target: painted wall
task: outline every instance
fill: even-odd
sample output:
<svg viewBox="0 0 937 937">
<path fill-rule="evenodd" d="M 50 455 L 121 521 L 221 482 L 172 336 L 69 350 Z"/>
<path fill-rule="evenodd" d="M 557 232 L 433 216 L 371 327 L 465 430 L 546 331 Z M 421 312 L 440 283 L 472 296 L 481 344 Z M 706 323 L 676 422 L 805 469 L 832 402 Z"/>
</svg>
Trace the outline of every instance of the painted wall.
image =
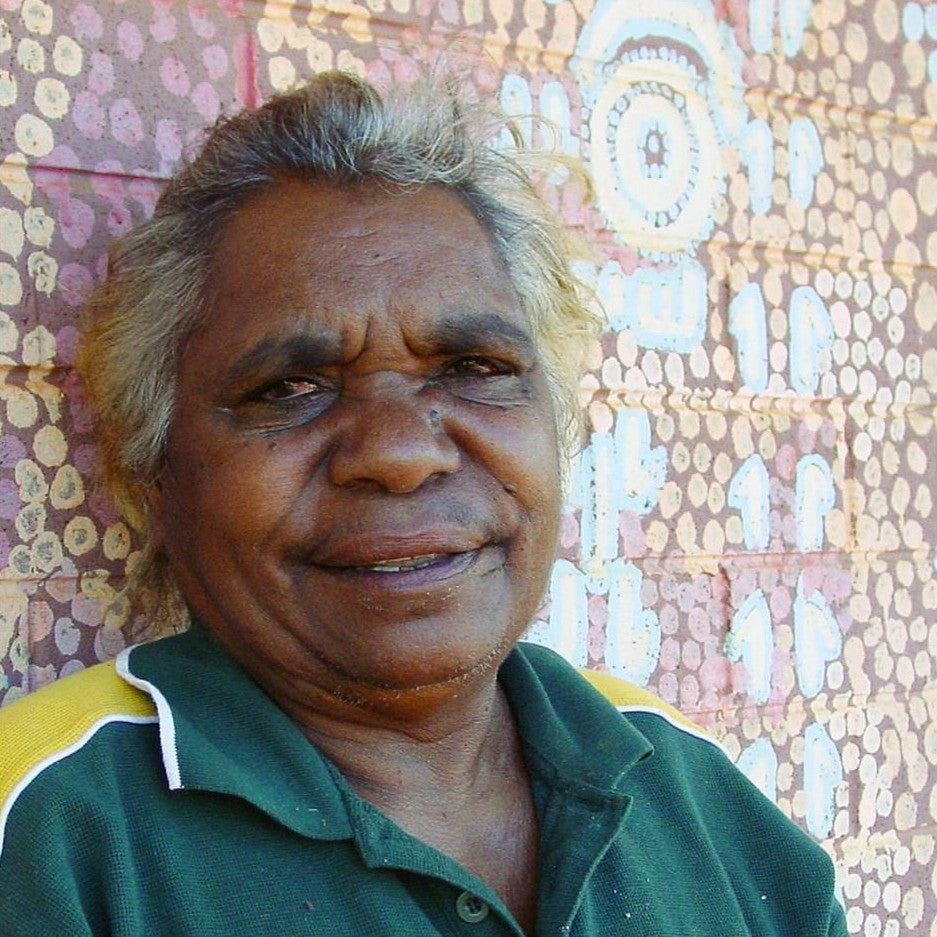
<svg viewBox="0 0 937 937">
<path fill-rule="evenodd" d="M 460 33 L 483 52 L 472 79 L 512 112 L 542 114 L 558 125 L 561 146 L 586 160 L 597 182 L 597 204 L 586 208 L 560 177 L 548 180 L 547 195 L 596 248 L 596 263 L 582 265 L 605 303 L 609 330 L 592 351 L 583 392 L 592 437 L 575 470 L 550 600 L 531 633 L 581 665 L 602 667 L 652 688 L 712 730 L 751 777 L 834 855 L 853 934 L 937 936 L 937 684 L 937 504 L 937 342 L 937 3 L 894 0 L 302 0 L 0 0 L 0 697 L 4 702 L 119 651 L 140 623 L 121 601 L 109 608 L 134 543 L 92 480 L 89 415 L 71 367 L 79 305 L 103 269 L 106 243 L 150 212 L 161 183 L 208 122 L 321 69 L 341 66 L 383 81 L 409 78 Z"/>
</svg>

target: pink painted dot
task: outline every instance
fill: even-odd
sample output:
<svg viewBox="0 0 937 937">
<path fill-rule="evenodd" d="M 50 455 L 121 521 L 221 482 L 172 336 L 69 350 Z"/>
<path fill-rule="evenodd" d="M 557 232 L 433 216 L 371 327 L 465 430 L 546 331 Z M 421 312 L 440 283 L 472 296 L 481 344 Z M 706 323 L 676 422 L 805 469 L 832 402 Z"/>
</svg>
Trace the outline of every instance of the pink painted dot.
<svg viewBox="0 0 937 937">
<path fill-rule="evenodd" d="M 125 58 L 133 62 L 138 62 L 143 52 L 144 44 L 142 35 L 137 25 L 129 21 L 124 21 L 119 24 L 117 31 L 118 48 Z"/>
<path fill-rule="evenodd" d="M 778 475 L 785 480 L 791 480 L 794 476 L 796 465 L 796 451 L 791 444 L 783 444 L 778 450 L 775 459 L 775 468 Z"/>
<path fill-rule="evenodd" d="M 70 19 L 75 32 L 75 38 L 79 40 L 100 38 L 103 31 L 103 22 L 101 16 L 91 4 L 85 3 L 80 3 L 73 10 Z"/>
<path fill-rule="evenodd" d="M 656 607 L 658 599 L 658 590 L 656 581 L 649 577 L 644 577 L 641 583 L 639 593 L 641 602 L 644 607 L 649 608 Z"/>
<path fill-rule="evenodd" d="M 93 287 L 93 279 L 90 271 L 83 265 L 76 263 L 67 263 L 60 269 L 57 280 L 57 286 L 64 300 L 69 306 L 76 307 L 81 306 L 87 299 Z M 60 356 L 66 357 L 59 338 L 58 347 Z M 66 360 L 71 361 L 73 354 Z"/>
<path fill-rule="evenodd" d="M 12 479 L 3 477 L 0 481 L 0 518 L 13 521 L 22 506 L 18 491 L 18 487 Z"/>
<path fill-rule="evenodd" d="M 200 37 L 204 39 L 209 39 L 214 38 L 216 31 L 215 25 L 208 16 L 205 4 L 190 4 L 188 9 L 190 22 L 195 33 Z"/>
<path fill-rule="evenodd" d="M 160 67 L 160 76 L 164 87 L 174 95 L 182 96 L 188 93 L 190 86 L 190 80 L 185 65 L 178 59 L 172 56 L 168 56 L 163 61 Z"/>
<path fill-rule="evenodd" d="M 96 462 L 96 449 L 93 444 L 87 443 L 79 445 L 72 450 L 72 462 L 75 468 L 83 475 L 87 475 L 95 470 Z"/>
<path fill-rule="evenodd" d="M 783 586 L 779 586 L 770 593 L 769 604 L 773 621 L 777 622 L 786 618 L 790 611 L 792 603 L 789 589 Z"/>
<path fill-rule="evenodd" d="M 389 86 L 391 82 L 391 75 L 389 66 L 384 62 L 379 59 L 372 59 L 366 66 L 365 73 L 366 79 L 372 84 L 379 88 L 385 88 Z"/>
<path fill-rule="evenodd" d="M 679 625 L 677 610 L 673 605 L 668 603 L 661 607 L 659 613 L 659 622 L 662 632 L 665 634 L 673 635 L 677 632 Z"/>
<path fill-rule="evenodd" d="M 666 671 L 672 671 L 676 669 L 678 665 L 680 656 L 680 646 L 677 640 L 672 637 L 665 637 L 661 644 L 659 658 L 659 667 Z"/>
<path fill-rule="evenodd" d="M 92 516 L 101 524 L 106 526 L 115 523 L 117 519 L 116 511 L 112 502 L 102 491 L 94 491 L 87 497 L 87 505 Z"/>
<path fill-rule="evenodd" d="M 77 653 L 80 643 L 81 634 L 69 617 L 62 617 L 56 621 L 54 629 L 55 645 L 59 652 L 66 656 L 72 656 Z"/>
<path fill-rule="evenodd" d="M 420 69 L 417 63 L 411 57 L 400 56 L 395 61 L 393 67 L 394 80 L 399 83 L 410 84 L 417 80 L 420 76 Z"/>
<path fill-rule="evenodd" d="M 14 468 L 18 462 L 26 456 L 26 450 L 22 441 L 17 437 L 8 432 L 0 434 L 0 468 Z"/>
<path fill-rule="evenodd" d="M 460 15 L 459 3 L 455 0 L 437 0 L 435 6 L 439 15 L 444 22 L 451 25 L 455 25 L 459 23 L 461 18 Z"/>
<path fill-rule="evenodd" d="M 159 196 L 159 189 L 151 180 L 138 178 L 131 181 L 128 186 L 128 192 L 131 198 L 135 200 L 142 208 L 148 219 L 152 214 Z"/>
<path fill-rule="evenodd" d="M 60 204 L 58 212 L 58 222 L 63 238 L 70 247 L 81 248 L 86 244 L 93 230 L 95 221 L 94 213 L 90 206 L 78 199 L 70 198 Z"/>
<path fill-rule="evenodd" d="M 79 593 L 73 599 L 71 603 L 71 612 L 75 620 L 88 625 L 96 625 L 101 623 L 103 612 L 102 605 L 99 599 L 89 597 L 83 594 Z"/>
<path fill-rule="evenodd" d="M 695 640 L 700 642 L 705 641 L 710 634 L 711 626 L 708 615 L 703 607 L 697 605 L 692 608 L 688 615 L 688 630 Z"/>
<path fill-rule="evenodd" d="M 78 374 L 74 369 L 69 369 L 63 384 L 63 390 L 65 394 L 74 431 L 79 434 L 89 433 L 93 425 L 93 415 L 91 411 L 83 384 Z M 79 457 L 75 456 L 74 465 L 79 472 L 86 473 L 92 469 L 94 455 L 92 450 L 91 461 L 85 466 L 78 461 Z"/>
<path fill-rule="evenodd" d="M 36 184 L 48 199 L 54 202 L 66 200 L 70 197 L 71 186 L 68 172 L 58 168 L 42 168 L 36 170 L 35 177 Z"/>
<path fill-rule="evenodd" d="M 590 622 L 594 625 L 599 627 L 603 627 L 607 624 L 608 618 L 608 605 L 605 596 L 590 596 L 587 603 L 587 615 Z"/>
<path fill-rule="evenodd" d="M 216 44 L 205 48 L 202 54 L 202 60 L 205 68 L 210 79 L 217 80 L 225 75 L 229 66 L 229 59 L 228 54 L 224 47 Z"/>
<path fill-rule="evenodd" d="M 111 207 L 107 214 L 106 221 L 109 232 L 112 237 L 118 237 L 129 231 L 133 224 L 133 220 L 130 212 L 125 204 L 116 204 Z"/>
<path fill-rule="evenodd" d="M 54 621 L 54 616 L 50 605 L 44 601 L 39 601 L 31 604 L 29 610 L 30 636 L 33 641 L 41 640 L 51 633 Z"/>
<path fill-rule="evenodd" d="M 21 6 L 22 0 L 0 0 L 0 10 L 15 12 Z"/>
<path fill-rule="evenodd" d="M 561 519 L 559 539 L 560 544 L 563 549 L 568 549 L 574 546 L 579 540 L 579 527 L 578 520 L 575 514 L 571 513 L 564 513 Z"/>
<path fill-rule="evenodd" d="M 158 121 L 156 127 L 154 135 L 154 141 L 157 151 L 162 159 L 168 162 L 174 162 L 181 157 L 182 149 L 182 143 L 177 124 L 174 120 L 163 118 Z"/>
<path fill-rule="evenodd" d="M 606 646 L 606 633 L 604 627 L 596 626 L 592 626 L 588 629 L 587 638 L 587 652 L 590 660 L 600 660 L 604 657 Z"/>
<path fill-rule="evenodd" d="M 124 171 L 122 163 L 117 160 L 104 160 L 96 163 L 91 182 L 92 190 L 98 197 L 111 203 L 122 201 L 125 196 L 125 189 L 122 177 Z"/>
<path fill-rule="evenodd" d="M 97 140 L 103 135 L 105 124 L 105 114 L 96 95 L 89 91 L 81 91 L 76 95 L 74 105 L 72 109 L 72 118 L 81 133 L 87 138 Z"/>
<path fill-rule="evenodd" d="M 199 114 L 206 122 L 211 123 L 217 120 L 220 112 L 220 101 L 214 86 L 207 82 L 200 82 L 193 90 L 191 99 Z"/>
<path fill-rule="evenodd" d="M 708 691 L 719 692 L 726 690 L 730 684 L 730 666 L 728 660 L 722 656 L 708 657 L 701 665 L 698 672 L 701 685 Z"/>
<path fill-rule="evenodd" d="M 695 671 L 699 667 L 701 660 L 701 650 L 699 642 L 688 640 L 683 643 L 681 650 L 681 657 L 683 665 L 688 668 Z"/>
<path fill-rule="evenodd" d="M 176 18 L 169 12 L 157 6 L 155 13 L 154 19 L 150 25 L 149 30 L 151 35 L 155 41 L 163 43 L 172 41 L 176 35 Z"/>
<path fill-rule="evenodd" d="M 244 16 L 245 8 L 244 0 L 218 0 L 218 6 L 232 18 L 238 18 Z"/>
<path fill-rule="evenodd" d="M 91 63 L 88 78 L 88 87 L 97 94 L 102 95 L 110 93 L 114 87 L 115 78 L 113 65 L 110 56 L 96 50 L 91 57 Z"/>
<path fill-rule="evenodd" d="M 672 673 L 665 673 L 660 676 L 656 690 L 659 696 L 667 702 L 673 704 L 677 702 L 678 688 L 676 675 Z"/>
<path fill-rule="evenodd" d="M 699 698 L 699 683 L 695 674 L 689 673 L 684 676 L 680 682 L 680 704 L 681 708 L 687 711 L 692 711 L 696 708 Z"/>
<path fill-rule="evenodd" d="M 143 138 L 143 129 L 140 117 L 133 103 L 127 98 L 120 98 L 112 103 L 109 111 L 111 134 L 119 142 L 126 146 L 137 146 Z"/>
<path fill-rule="evenodd" d="M 79 335 L 78 329 L 71 325 L 66 325 L 59 330 L 56 335 L 57 362 L 66 366 L 72 365 L 75 359 Z M 86 271 L 89 285 L 91 281 L 90 272 Z M 62 271 L 59 273 L 59 284 L 61 284 Z"/>
</svg>

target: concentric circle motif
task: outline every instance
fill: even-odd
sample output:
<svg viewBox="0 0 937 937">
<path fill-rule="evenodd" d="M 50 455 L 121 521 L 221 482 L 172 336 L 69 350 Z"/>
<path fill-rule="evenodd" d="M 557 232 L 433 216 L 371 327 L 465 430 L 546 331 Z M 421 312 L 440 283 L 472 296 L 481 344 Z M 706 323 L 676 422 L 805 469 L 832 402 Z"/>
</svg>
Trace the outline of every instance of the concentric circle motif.
<svg viewBox="0 0 937 937">
<path fill-rule="evenodd" d="M 726 186 L 721 147 L 736 140 L 744 119 L 740 72 L 741 55 L 732 36 L 714 20 L 711 4 L 687 0 L 622 4 L 607 0 L 598 3 L 581 35 L 574 65 L 588 113 L 586 150 L 597 187 L 599 203 L 611 226 L 629 243 L 656 260 L 673 260 L 692 251 L 711 232 L 713 203 Z"/>
</svg>

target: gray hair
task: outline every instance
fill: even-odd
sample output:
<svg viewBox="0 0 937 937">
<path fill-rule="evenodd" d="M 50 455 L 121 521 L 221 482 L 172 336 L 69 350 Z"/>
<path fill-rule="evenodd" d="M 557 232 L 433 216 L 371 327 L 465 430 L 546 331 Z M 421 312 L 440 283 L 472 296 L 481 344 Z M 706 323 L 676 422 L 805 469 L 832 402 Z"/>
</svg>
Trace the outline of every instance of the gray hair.
<svg viewBox="0 0 937 937">
<path fill-rule="evenodd" d="M 531 176 L 543 162 L 523 147 L 512 123 L 481 106 L 467 103 L 450 87 L 428 79 L 381 93 L 365 81 L 341 72 L 319 74 L 302 87 L 216 123 L 197 157 L 171 180 L 158 201 L 153 216 L 113 245 L 107 279 L 90 299 L 78 365 L 96 415 L 103 479 L 121 514 L 140 536 L 140 552 L 127 568 L 130 591 L 142 591 L 162 612 L 178 611 L 180 598 L 162 551 L 152 535 L 145 491 L 159 479 L 173 408 L 178 360 L 185 340 L 202 318 L 210 260 L 223 226 L 249 196 L 285 177 L 326 181 L 340 187 L 371 179 L 404 189 L 441 184 L 458 194 L 488 232 L 516 289 L 539 350 L 556 407 L 558 438 L 568 452 L 577 444 L 579 431 L 578 383 L 583 342 L 596 330 L 597 317 L 587 308 L 582 286 L 570 270 L 572 240 L 536 191 Z M 507 126 L 516 146 L 498 146 L 495 134 Z"/>
</svg>

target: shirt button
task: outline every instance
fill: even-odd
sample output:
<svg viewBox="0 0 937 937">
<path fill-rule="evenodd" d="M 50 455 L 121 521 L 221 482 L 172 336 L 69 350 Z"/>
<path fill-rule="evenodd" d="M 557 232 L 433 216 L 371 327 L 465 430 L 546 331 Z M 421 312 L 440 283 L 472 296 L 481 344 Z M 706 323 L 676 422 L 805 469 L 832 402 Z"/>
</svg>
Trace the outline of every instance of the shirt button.
<svg viewBox="0 0 937 937">
<path fill-rule="evenodd" d="M 489 907 L 487 903 L 479 897 L 467 891 L 463 891 L 456 900 L 456 911 L 458 915 L 464 922 L 472 924 L 480 922 L 488 916 L 489 912 Z"/>
</svg>

